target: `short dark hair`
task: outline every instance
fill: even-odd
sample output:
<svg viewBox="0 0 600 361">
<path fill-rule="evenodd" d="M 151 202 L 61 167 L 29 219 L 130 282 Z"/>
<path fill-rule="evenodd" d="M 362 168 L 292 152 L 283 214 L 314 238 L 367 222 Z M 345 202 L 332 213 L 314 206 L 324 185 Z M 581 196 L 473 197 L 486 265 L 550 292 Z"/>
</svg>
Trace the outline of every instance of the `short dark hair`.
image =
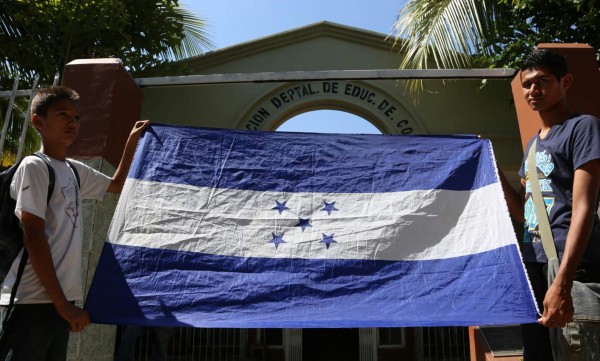
<svg viewBox="0 0 600 361">
<path fill-rule="evenodd" d="M 548 70 L 559 80 L 569 72 L 566 60 L 564 56 L 556 52 L 546 49 L 536 49 L 526 56 L 521 65 L 520 69 L 521 71 L 531 69 L 543 67 Z"/>
<path fill-rule="evenodd" d="M 31 103 L 31 110 L 32 114 L 38 114 L 36 115 L 46 116 L 49 108 L 58 101 L 65 99 L 78 103 L 80 99 L 79 94 L 70 88 L 62 86 L 48 86 L 37 91 Z"/>
</svg>

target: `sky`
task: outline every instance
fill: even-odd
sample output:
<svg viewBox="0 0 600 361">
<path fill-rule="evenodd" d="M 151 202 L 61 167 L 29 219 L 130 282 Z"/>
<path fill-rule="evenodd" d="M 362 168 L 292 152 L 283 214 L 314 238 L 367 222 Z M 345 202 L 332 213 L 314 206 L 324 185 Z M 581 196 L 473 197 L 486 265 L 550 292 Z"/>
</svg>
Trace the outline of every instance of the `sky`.
<svg viewBox="0 0 600 361">
<path fill-rule="evenodd" d="M 402 0 L 239 0 L 181 0 L 180 4 L 193 11 L 201 18 L 207 21 L 213 44 L 219 49 L 322 21 L 328 21 L 390 35 L 392 26 L 398 13 L 406 1 Z M 297 131 L 338 133 L 342 132 L 355 133 L 380 133 L 375 127 L 363 119 L 348 113 L 336 111 L 321 110 L 302 114 L 284 123 L 278 130 L 283 131 Z"/>
</svg>

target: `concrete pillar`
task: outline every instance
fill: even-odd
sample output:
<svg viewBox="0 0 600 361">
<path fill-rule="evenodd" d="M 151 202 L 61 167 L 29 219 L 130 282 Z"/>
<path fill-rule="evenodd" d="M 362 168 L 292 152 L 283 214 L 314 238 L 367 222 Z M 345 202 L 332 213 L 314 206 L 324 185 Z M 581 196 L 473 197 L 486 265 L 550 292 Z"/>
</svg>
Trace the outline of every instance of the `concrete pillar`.
<svg viewBox="0 0 600 361">
<path fill-rule="evenodd" d="M 569 106 L 572 110 L 581 113 L 585 113 L 600 117 L 600 73 L 594 49 L 588 45 L 582 44 L 542 43 L 536 47 L 540 49 L 549 49 L 565 56 L 570 71 L 574 77 L 573 85 L 568 91 L 567 98 Z M 530 109 L 523 96 L 520 78 L 520 73 L 517 73 L 511 84 L 518 120 L 523 149 L 524 150 L 529 140 L 537 133 L 540 128 L 541 120 L 538 113 Z"/>
<path fill-rule="evenodd" d="M 65 68 L 62 84 L 72 88 L 80 94 L 81 114 L 81 125 L 78 139 L 69 149 L 68 156 L 79 160 L 108 175 L 112 175 L 117 167 L 128 136 L 133 125 L 140 118 L 142 103 L 142 93 L 131 77 L 117 59 L 88 59 L 72 61 Z M 107 194 L 103 201 L 83 201 L 84 233 L 82 263 L 82 273 L 85 296 L 89 289 L 110 222 L 118 200 L 118 195 Z M 105 361 L 113 361 L 115 343 L 116 327 L 107 325 L 92 325 L 80 333 L 72 333 L 70 338 L 68 360 Z"/>
</svg>

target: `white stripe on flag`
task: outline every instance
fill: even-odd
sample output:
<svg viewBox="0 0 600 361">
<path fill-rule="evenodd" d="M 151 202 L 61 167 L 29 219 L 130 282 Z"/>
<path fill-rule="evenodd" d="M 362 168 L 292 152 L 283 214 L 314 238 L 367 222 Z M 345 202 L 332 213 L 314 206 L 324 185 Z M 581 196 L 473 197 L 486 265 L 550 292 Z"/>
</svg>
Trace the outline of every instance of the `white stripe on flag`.
<svg viewBox="0 0 600 361">
<path fill-rule="evenodd" d="M 115 244 L 196 252 L 226 256 L 325 259 L 416 260 L 443 259 L 475 254 L 514 244 L 514 231 L 505 225 L 508 220 L 500 185 L 496 183 L 471 191 L 428 190 L 387 193 L 339 193 L 335 194 L 311 193 L 290 193 L 218 189 L 128 179 L 123 193 L 130 195 L 118 205 L 108 241 Z M 282 243 L 273 240 L 280 235 Z M 307 220 L 302 228 L 301 218 Z"/>
</svg>

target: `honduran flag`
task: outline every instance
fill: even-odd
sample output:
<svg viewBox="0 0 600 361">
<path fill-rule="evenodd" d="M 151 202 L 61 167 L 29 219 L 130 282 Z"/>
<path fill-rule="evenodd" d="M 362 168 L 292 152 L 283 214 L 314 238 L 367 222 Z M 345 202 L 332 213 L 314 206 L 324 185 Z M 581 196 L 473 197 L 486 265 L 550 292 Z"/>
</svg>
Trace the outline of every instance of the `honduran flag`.
<svg viewBox="0 0 600 361">
<path fill-rule="evenodd" d="M 407 326 L 494 325 L 535 322 L 537 311 L 498 178 L 490 141 L 464 136 L 406 136 L 315 134 L 207 129 L 153 124 L 141 139 L 105 243 L 85 307 L 95 323 L 234 328 L 399 327 Z"/>
</svg>

